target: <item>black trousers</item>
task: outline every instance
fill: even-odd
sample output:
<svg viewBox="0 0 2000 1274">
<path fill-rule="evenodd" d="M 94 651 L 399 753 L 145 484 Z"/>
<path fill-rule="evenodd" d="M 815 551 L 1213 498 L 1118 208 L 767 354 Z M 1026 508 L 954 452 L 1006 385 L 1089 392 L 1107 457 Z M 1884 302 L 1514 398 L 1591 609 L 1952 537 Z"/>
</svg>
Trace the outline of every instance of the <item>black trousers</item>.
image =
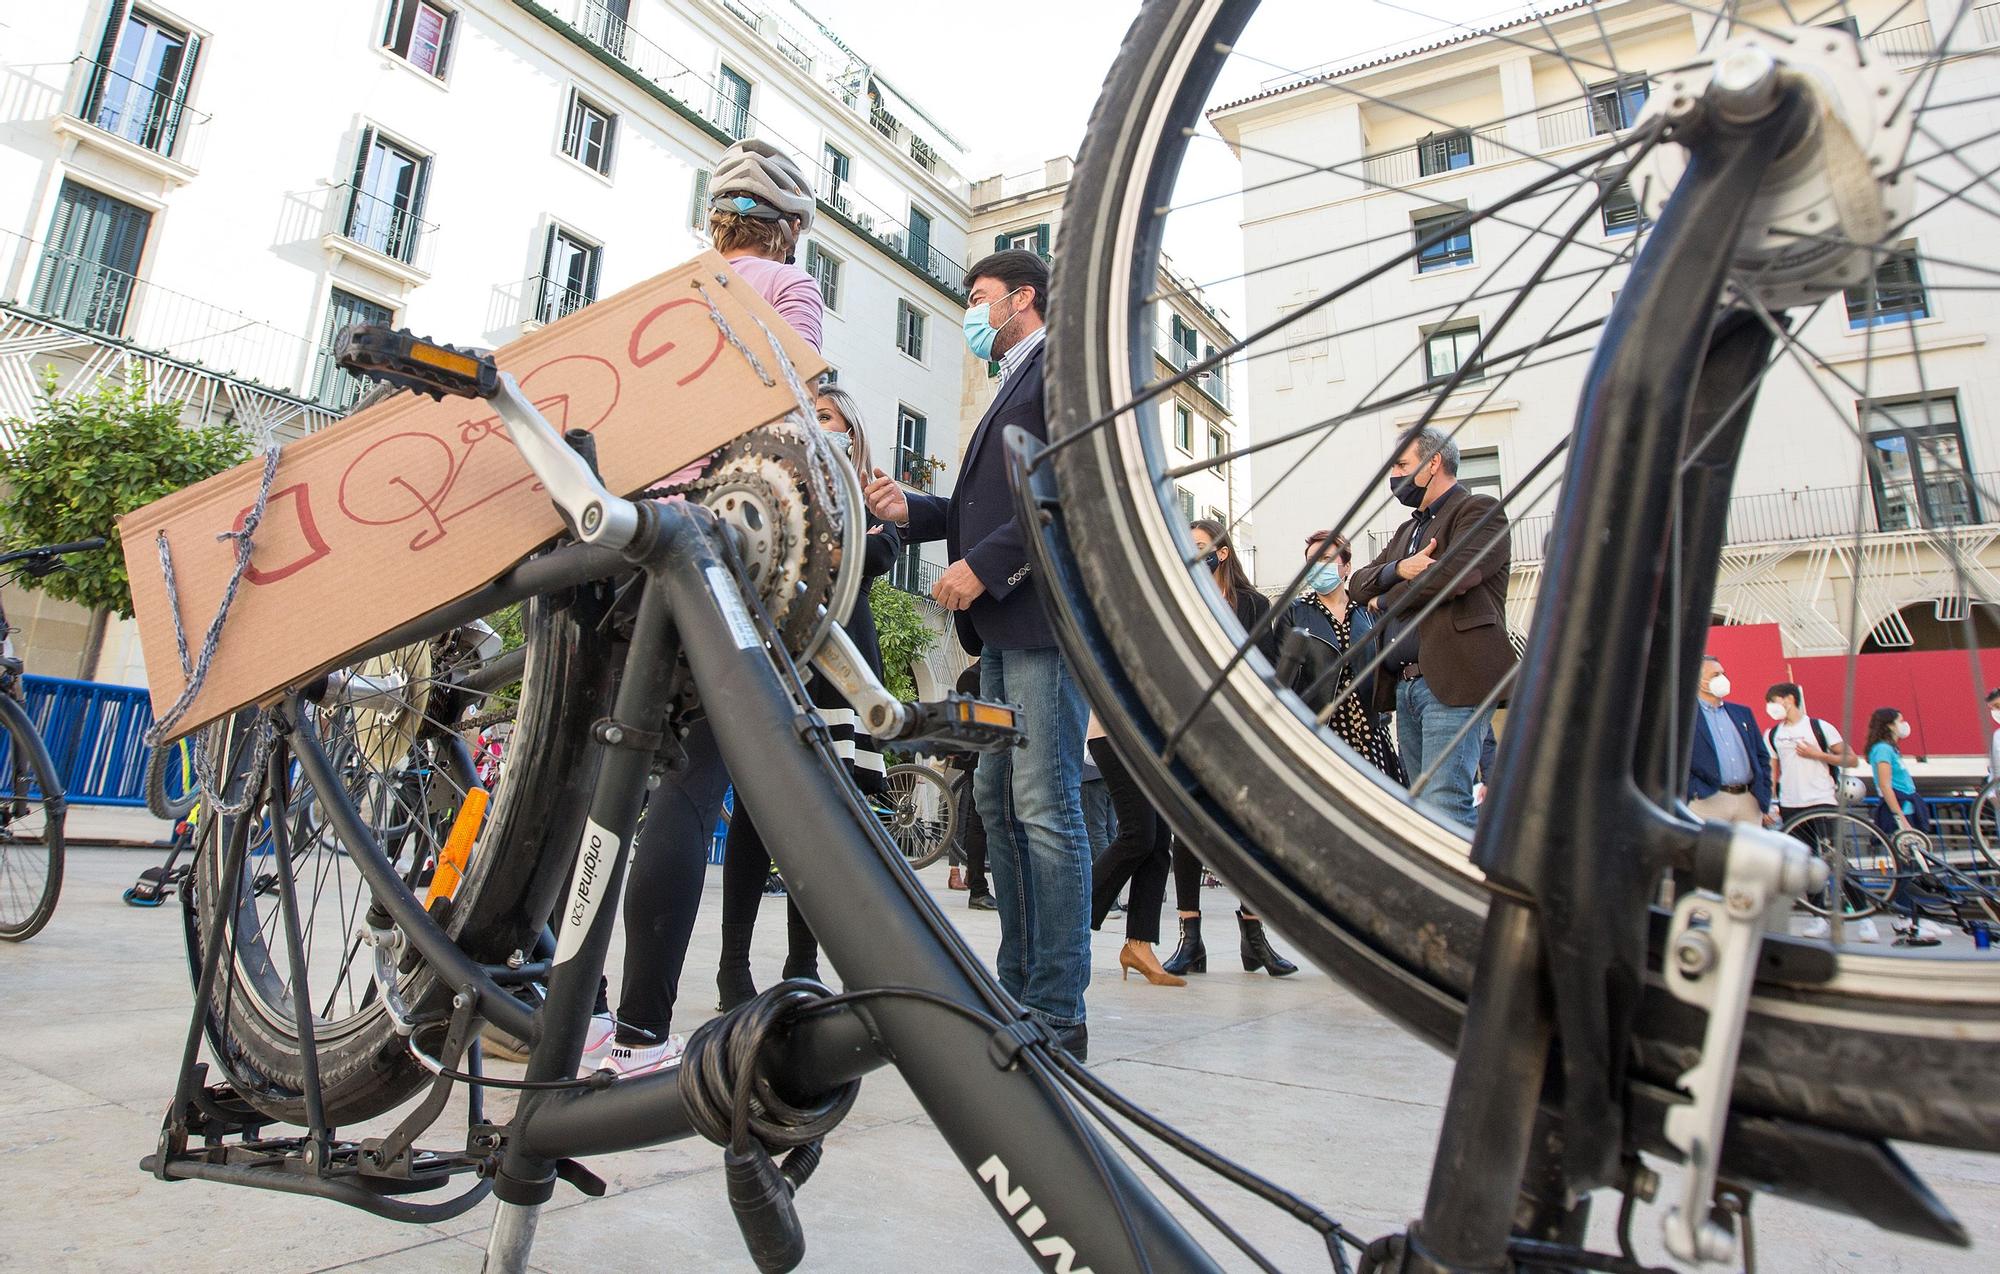
<svg viewBox="0 0 2000 1274">
<path fill-rule="evenodd" d="M 1117 833 L 1093 865 L 1091 927 L 1097 930 L 1129 880 L 1132 887 L 1126 915 L 1126 938 L 1154 944 L 1160 940 L 1160 916 L 1172 855 L 1172 834 L 1164 819 L 1160 818 L 1106 738 L 1089 741 L 1090 755 L 1103 776 L 1117 821 Z"/>
<path fill-rule="evenodd" d="M 636 1044 L 664 1038 L 669 1030 L 680 977 L 702 895 L 708 848 L 721 811 L 729 779 L 706 718 L 696 722 L 682 742 L 690 761 L 683 773 L 666 775 L 649 796 L 637 837 L 623 903 L 626 939 L 618 1018 L 623 1042 Z"/>
<path fill-rule="evenodd" d="M 958 849 L 962 854 L 968 892 L 974 896 L 991 893 L 987 877 L 987 841 L 985 828 L 977 808 L 971 781 L 971 768 L 959 772 L 965 775 L 962 790 L 963 798 L 956 813 L 964 825 L 958 839 Z M 960 790 L 959 781 L 954 779 L 954 790 Z"/>
<path fill-rule="evenodd" d="M 764 895 L 763 891 L 771 864 L 770 856 L 745 802 L 739 796 L 730 825 L 723 872 L 722 924 L 755 924 Z M 814 936 L 795 903 L 788 896 L 788 970 L 800 970 L 816 961 L 818 947 Z"/>
</svg>

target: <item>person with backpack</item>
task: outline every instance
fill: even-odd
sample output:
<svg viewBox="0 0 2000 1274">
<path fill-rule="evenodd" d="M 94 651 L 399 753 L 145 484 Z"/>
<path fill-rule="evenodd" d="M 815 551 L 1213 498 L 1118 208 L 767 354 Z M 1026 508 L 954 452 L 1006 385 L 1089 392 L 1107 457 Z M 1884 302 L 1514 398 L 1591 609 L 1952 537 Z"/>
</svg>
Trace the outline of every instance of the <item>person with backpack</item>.
<svg viewBox="0 0 2000 1274">
<path fill-rule="evenodd" d="M 1766 743 L 1771 760 L 1776 807 L 1782 824 L 1807 811 L 1837 806 L 1843 769 L 1860 761 L 1832 723 L 1804 714 L 1802 688 L 1793 682 L 1770 685 L 1766 697 L 1766 715 L 1774 724 L 1766 731 Z M 1809 833 L 1799 838 L 1814 843 Z"/>
</svg>

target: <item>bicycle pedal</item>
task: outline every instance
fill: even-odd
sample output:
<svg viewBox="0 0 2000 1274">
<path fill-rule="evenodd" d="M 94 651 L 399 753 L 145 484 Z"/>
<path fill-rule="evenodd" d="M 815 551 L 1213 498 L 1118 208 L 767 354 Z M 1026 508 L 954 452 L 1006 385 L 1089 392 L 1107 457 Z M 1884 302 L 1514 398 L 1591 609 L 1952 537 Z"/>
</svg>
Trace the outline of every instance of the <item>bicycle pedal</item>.
<svg viewBox="0 0 2000 1274">
<path fill-rule="evenodd" d="M 952 747 L 960 750 L 985 753 L 1025 746 L 1026 737 L 1020 726 L 1020 711 L 1017 705 L 988 701 L 951 691 L 940 700 L 908 704 L 910 726 L 897 736 L 897 742 L 918 741 Z"/>
</svg>

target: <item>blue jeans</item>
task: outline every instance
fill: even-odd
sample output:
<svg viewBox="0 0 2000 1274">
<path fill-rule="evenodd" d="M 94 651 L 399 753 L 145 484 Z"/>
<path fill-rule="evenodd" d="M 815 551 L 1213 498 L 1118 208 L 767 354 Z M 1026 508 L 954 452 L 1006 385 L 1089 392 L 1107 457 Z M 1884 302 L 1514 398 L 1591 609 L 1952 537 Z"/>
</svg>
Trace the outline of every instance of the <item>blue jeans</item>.
<svg viewBox="0 0 2000 1274">
<path fill-rule="evenodd" d="M 1471 828 L 1477 819 L 1471 794 L 1489 713 L 1480 713 L 1477 705 L 1454 707 L 1440 702 L 1431 691 L 1422 677 L 1397 683 L 1397 738 L 1403 766 L 1412 785 L 1444 755 L 1445 760 L 1418 798 L 1419 806 L 1440 817 Z M 1480 720 L 1467 724 L 1476 715 Z"/>
<path fill-rule="evenodd" d="M 975 797 L 987 831 L 989 872 L 1002 928 L 996 973 L 1004 989 L 1045 1025 L 1064 1028 L 1085 1021 L 1084 994 L 1091 974 L 1088 917 L 1092 859 L 1079 796 L 1089 707 L 1059 649 L 985 649 L 979 662 L 981 697 L 1020 705 L 1027 746 L 980 756 L 975 774 Z"/>
<path fill-rule="evenodd" d="M 1105 780 L 1100 777 L 1085 781 L 1081 788 L 1081 803 L 1093 862 L 1102 855 L 1116 833 L 1116 822 Z"/>
</svg>

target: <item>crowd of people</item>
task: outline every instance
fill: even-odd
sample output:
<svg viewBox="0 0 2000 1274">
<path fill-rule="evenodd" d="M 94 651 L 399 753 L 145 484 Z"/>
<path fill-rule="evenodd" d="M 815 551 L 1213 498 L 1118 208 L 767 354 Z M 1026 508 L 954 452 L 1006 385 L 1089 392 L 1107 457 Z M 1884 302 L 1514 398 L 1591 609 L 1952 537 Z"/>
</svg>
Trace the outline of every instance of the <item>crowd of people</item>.
<svg viewBox="0 0 2000 1274">
<path fill-rule="evenodd" d="M 862 410 L 853 395 L 829 383 L 816 392 L 815 419 L 854 463 L 868 509 L 864 577 L 885 573 L 905 545 L 943 540 L 948 564 L 932 589 L 973 661 L 958 689 L 1019 706 L 1026 746 L 954 762 L 972 773 L 950 885 L 965 890 L 969 908 L 998 913 L 998 981 L 1065 1049 L 1087 1058 L 1091 933 L 1122 910 L 1121 972 L 1170 988 L 1208 971 L 1200 898 L 1208 870 L 1173 833 L 1091 711 L 1056 639 L 1013 502 L 1001 436 L 1015 426 L 1046 440 L 1043 382 L 1050 266 L 1034 252 L 1003 249 L 970 266 L 963 334 L 973 355 L 999 364 L 999 389 L 968 441 L 955 489 L 947 498 L 912 490 L 871 464 Z M 1387 468 L 1389 495 L 1410 511 L 1372 560 L 1357 568 L 1348 538 L 1329 528 L 1306 537 L 1299 592 L 1278 607 L 1252 584 L 1225 525 L 1203 518 L 1186 529 L 1221 604 L 1323 727 L 1359 761 L 1408 786 L 1415 801 L 1441 820 L 1470 828 L 1494 754 L 1517 657 L 1505 624 L 1510 535 L 1500 502 L 1458 483 L 1459 450 L 1448 433 L 1428 426 L 1408 437 Z M 627 941 L 617 1010 L 603 988 L 582 1064 L 632 1075 L 674 1063 L 682 1043 L 670 1029 L 712 836 L 730 783 L 709 724 L 697 714 L 678 726 L 687 762 L 652 790 L 635 846 L 624 906 Z M 1838 803 L 1842 771 L 1862 761 L 1830 723 L 1807 714 L 1799 686 L 1781 682 L 1766 694 L 1767 729 L 1736 702 L 1719 659 L 1704 659 L 1686 795 L 1698 815 L 1773 826 Z M 749 138 L 726 151 L 712 178 L 708 226 L 714 247 L 805 341 L 818 348 L 824 306 L 815 280 L 793 260 L 815 212 L 811 185 L 795 163 L 771 145 Z M 718 1008 L 731 1009 L 758 993 L 750 951 L 771 865 L 753 810 L 739 803 L 730 822 L 723 872 Z M 1909 725 L 1895 708 L 1874 712 L 1863 744 L 1885 831 L 1929 830 L 1929 812 L 1901 759 Z M 881 790 L 885 758 L 850 706 L 821 681 L 810 690 L 853 780 L 864 792 Z M 1249 909 L 1236 910 L 1242 968 L 1280 978 L 1296 972 Z M 820 978 L 817 944 L 806 919 L 788 899 L 785 978 Z M 845 628 L 878 677 L 882 664 L 865 586 Z M 1157 953 L 1168 878 L 1173 880 L 1179 942 L 1165 959 Z M 2000 690 L 1990 703 L 2000 727 Z"/>
</svg>

